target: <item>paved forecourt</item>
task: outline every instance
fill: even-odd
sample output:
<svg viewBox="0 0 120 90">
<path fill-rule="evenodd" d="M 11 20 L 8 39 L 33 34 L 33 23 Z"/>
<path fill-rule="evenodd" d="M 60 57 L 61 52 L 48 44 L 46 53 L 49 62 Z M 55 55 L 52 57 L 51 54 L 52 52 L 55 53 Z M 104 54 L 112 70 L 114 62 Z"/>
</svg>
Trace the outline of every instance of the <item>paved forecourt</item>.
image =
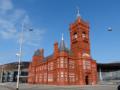
<svg viewBox="0 0 120 90">
<path fill-rule="evenodd" d="M 82 86 L 62 86 L 48 85 L 36 85 L 24 84 L 20 84 L 19 86 L 19 90 L 117 90 L 117 86 L 119 85 L 98 85 L 90 86 L 92 85 Z M 14 83 L 6 83 L 4 84 L 0 84 L 0 90 L 15 90 L 15 88 L 16 84 Z"/>
</svg>

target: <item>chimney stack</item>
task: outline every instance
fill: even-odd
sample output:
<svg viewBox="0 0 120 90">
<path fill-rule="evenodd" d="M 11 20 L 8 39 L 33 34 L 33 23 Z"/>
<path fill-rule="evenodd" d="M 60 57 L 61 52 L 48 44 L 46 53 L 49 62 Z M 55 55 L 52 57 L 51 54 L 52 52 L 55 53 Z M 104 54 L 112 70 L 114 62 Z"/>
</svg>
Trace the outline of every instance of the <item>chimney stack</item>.
<svg viewBox="0 0 120 90">
<path fill-rule="evenodd" d="M 54 45 L 54 55 L 57 56 L 59 51 L 58 46 L 58 42 L 55 42 Z"/>
</svg>

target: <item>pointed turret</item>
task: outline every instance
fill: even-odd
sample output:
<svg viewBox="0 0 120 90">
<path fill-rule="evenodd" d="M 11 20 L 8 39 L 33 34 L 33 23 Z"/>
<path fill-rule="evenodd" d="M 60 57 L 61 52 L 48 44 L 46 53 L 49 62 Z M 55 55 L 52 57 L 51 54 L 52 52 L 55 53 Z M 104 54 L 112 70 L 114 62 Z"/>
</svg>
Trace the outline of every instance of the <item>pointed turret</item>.
<svg viewBox="0 0 120 90">
<path fill-rule="evenodd" d="M 64 51 L 66 48 L 64 40 L 64 37 L 62 33 L 62 39 L 61 40 L 59 49 L 60 51 Z"/>
</svg>

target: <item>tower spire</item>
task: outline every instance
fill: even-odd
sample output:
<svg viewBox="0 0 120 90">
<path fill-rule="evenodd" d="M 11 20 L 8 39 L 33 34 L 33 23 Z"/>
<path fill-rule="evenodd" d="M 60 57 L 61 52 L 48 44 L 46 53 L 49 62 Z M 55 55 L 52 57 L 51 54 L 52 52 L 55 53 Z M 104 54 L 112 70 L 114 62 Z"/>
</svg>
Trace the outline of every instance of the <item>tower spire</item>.
<svg viewBox="0 0 120 90">
<path fill-rule="evenodd" d="M 77 17 L 81 17 L 79 7 L 77 7 Z"/>
</svg>

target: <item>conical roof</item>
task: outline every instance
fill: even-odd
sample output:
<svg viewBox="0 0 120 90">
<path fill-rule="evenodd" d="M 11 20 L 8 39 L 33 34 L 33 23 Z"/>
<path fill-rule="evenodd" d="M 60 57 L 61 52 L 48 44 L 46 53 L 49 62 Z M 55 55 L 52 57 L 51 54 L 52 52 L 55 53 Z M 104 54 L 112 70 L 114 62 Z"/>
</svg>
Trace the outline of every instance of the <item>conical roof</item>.
<svg viewBox="0 0 120 90">
<path fill-rule="evenodd" d="M 39 56 L 40 55 L 40 51 L 41 50 L 37 49 L 34 54 L 34 56 Z"/>
<path fill-rule="evenodd" d="M 62 51 L 64 51 L 66 48 L 63 35 L 62 33 L 62 38 L 60 44 L 59 50 Z"/>
</svg>

